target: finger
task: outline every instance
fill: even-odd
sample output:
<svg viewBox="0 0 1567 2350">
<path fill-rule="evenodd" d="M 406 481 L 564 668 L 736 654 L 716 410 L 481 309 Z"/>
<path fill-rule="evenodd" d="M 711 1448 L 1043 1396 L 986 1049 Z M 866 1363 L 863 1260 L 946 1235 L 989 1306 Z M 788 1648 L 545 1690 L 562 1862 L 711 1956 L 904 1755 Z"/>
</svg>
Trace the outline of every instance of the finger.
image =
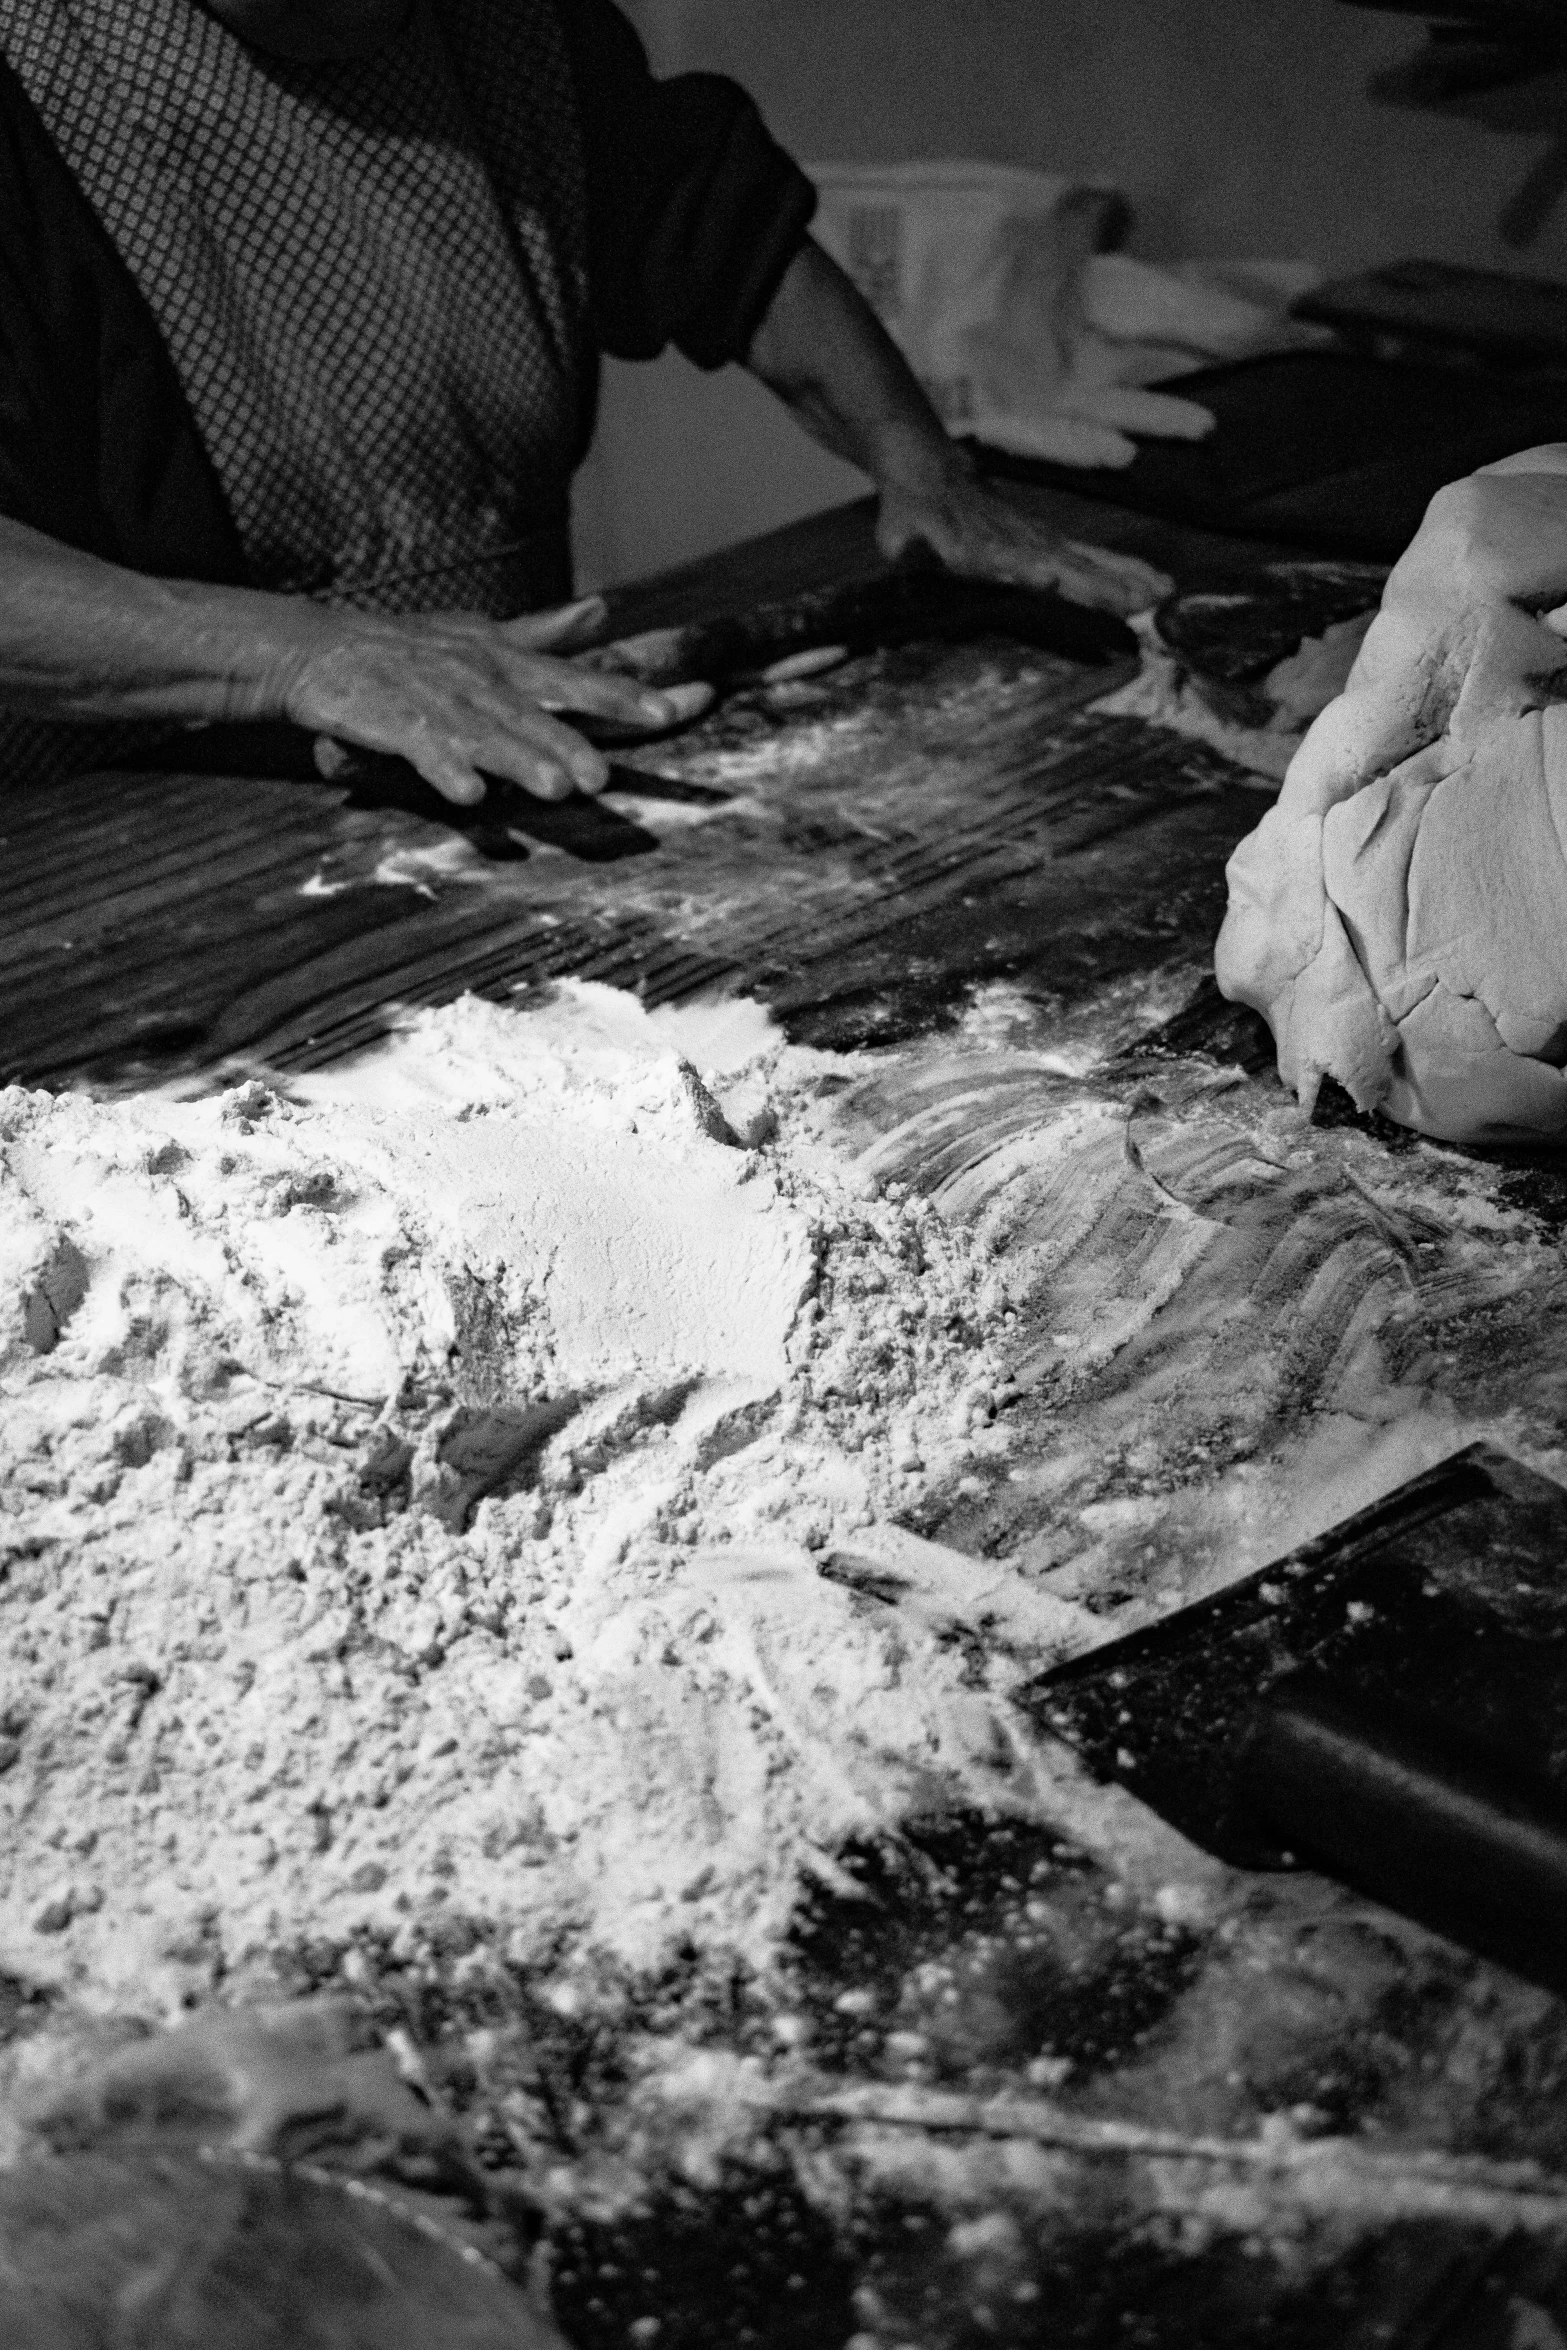
<svg viewBox="0 0 1567 2350">
<path fill-rule="evenodd" d="M 698 719 L 717 702 L 720 690 L 697 677 L 690 677 L 683 686 L 666 686 L 658 697 L 665 707 L 662 722 L 648 730 L 648 719 L 638 720 L 631 733 L 666 733 L 674 726 L 688 726 L 692 719 Z"/>
<path fill-rule="evenodd" d="M 361 764 L 362 755 L 329 735 L 322 734 L 316 737 L 312 747 L 313 762 L 319 775 L 327 781 L 339 781 L 351 775 Z"/>
<path fill-rule="evenodd" d="M 976 579 L 993 579 L 1045 593 L 1054 593 L 1080 605 L 1120 613 L 1139 608 L 1143 600 L 1142 586 L 1111 573 L 1106 566 L 1070 553 L 1063 544 L 1008 537 L 977 547 L 964 547 L 948 558 L 949 568 Z"/>
<path fill-rule="evenodd" d="M 486 785 L 473 764 L 450 741 L 427 738 L 404 746 L 403 753 L 421 776 L 442 798 L 455 805 L 475 806 L 485 798 Z"/>
<path fill-rule="evenodd" d="M 600 754 L 575 731 L 536 708 L 500 717 L 489 732 L 477 735 L 468 747 L 476 764 L 521 786 L 535 796 L 550 799 L 565 798 L 574 788 L 592 796 L 603 790 L 608 778 L 608 766 Z"/>
<path fill-rule="evenodd" d="M 697 631 L 689 627 L 672 627 L 643 632 L 638 635 L 617 639 L 591 652 L 593 667 L 631 676 L 650 686 L 679 677 Z"/>
<path fill-rule="evenodd" d="M 709 681 L 691 680 L 666 688 L 663 697 L 670 713 L 669 724 L 683 725 L 702 715 L 712 707 L 717 698 L 717 689 Z"/>
<path fill-rule="evenodd" d="M 530 797 L 557 804 L 571 797 L 576 787 L 573 777 L 545 754 L 531 754 L 510 747 L 484 762 L 501 778 L 518 786 Z"/>
<path fill-rule="evenodd" d="M 604 597 L 594 594 L 548 611 L 525 614 L 503 624 L 506 634 L 525 647 L 562 653 L 586 648 L 599 634 L 607 622 L 608 608 Z"/>
<path fill-rule="evenodd" d="M 1107 549 L 1087 542 L 1065 541 L 1061 550 L 1074 578 L 1080 578 L 1086 587 L 1094 587 L 1106 600 L 1105 607 L 1128 613 L 1151 608 L 1174 592 L 1174 581 L 1158 568 L 1133 555 Z"/>
<path fill-rule="evenodd" d="M 1064 599 L 1079 606 L 1125 619 L 1145 610 L 1163 599 L 1157 591 L 1151 591 L 1145 583 L 1136 580 L 1118 579 L 1103 572 L 1068 560 L 1062 562 L 1055 576 L 1055 587 Z"/>
<path fill-rule="evenodd" d="M 508 737 L 485 741 L 473 747 L 473 764 L 498 781 L 518 787 L 532 797 L 553 802 L 567 799 L 575 788 L 573 776 L 551 753 L 535 749 L 517 739 Z"/>
<path fill-rule="evenodd" d="M 628 678 L 572 662 L 552 660 L 532 667 L 520 686 L 530 700 L 543 709 L 594 717 L 634 729 L 661 731 L 681 721 L 684 706 L 678 688 L 654 689 Z"/>
<path fill-rule="evenodd" d="M 1145 611 L 1163 599 L 1135 583 L 1120 583 L 1106 580 L 1100 575 L 1086 572 L 1074 566 L 1064 566 L 1056 582 L 1064 599 L 1081 607 L 1125 620 Z"/>
<path fill-rule="evenodd" d="M 661 723 L 655 725 L 646 717 L 628 724 L 617 721 L 597 719 L 581 713 L 581 722 L 592 729 L 593 738 L 615 740 L 644 739 L 650 734 L 660 734 L 689 723 L 710 709 L 718 696 L 712 684 L 701 681 L 690 681 L 685 684 L 665 689 L 662 698 L 665 705 L 665 715 Z"/>
</svg>

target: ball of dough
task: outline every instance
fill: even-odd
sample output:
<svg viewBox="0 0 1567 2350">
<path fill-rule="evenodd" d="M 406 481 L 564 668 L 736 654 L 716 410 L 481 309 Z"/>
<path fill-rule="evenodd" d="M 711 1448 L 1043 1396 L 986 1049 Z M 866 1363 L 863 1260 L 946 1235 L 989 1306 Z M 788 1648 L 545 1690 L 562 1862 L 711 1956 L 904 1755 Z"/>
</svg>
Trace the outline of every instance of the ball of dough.
<svg viewBox="0 0 1567 2350">
<path fill-rule="evenodd" d="M 1397 568 L 1343 693 L 1316 721 L 1290 766 L 1277 803 L 1229 861 L 1229 909 L 1215 951 L 1222 992 L 1261 1010 L 1274 1030 L 1280 1074 L 1309 1108 L 1324 1075 L 1335 1077 L 1358 1103 L 1437 1137 L 1480 1145 L 1567 1141 L 1567 610 L 1567 444 L 1529 451 L 1441 491 Z"/>
</svg>

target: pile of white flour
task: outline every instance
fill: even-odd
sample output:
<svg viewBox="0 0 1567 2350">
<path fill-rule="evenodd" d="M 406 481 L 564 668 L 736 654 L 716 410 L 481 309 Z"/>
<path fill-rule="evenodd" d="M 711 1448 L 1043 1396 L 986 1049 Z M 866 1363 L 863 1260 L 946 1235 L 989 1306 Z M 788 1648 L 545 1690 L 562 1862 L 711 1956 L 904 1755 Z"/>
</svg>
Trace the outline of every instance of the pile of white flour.
<svg viewBox="0 0 1567 2350">
<path fill-rule="evenodd" d="M 862 1177 L 816 1130 L 822 1068 L 745 1005 L 653 1015 L 612 990 L 569 984 L 541 1009 L 501 1010 L 471 999 L 424 1017 L 356 1067 L 276 1092 L 255 1081 L 215 1099 L 0 1097 L 0 1967 L 99 2004 L 170 2008 L 307 1940 L 341 1947 L 366 1928 L 410 1942 L 446 1918 L 529 1965 L 592 1949 L 636 1968 L 691 1944 L 767 1959 L 807 1869 L 831 1874 L 838 1839 L 938 1801 L 1027 1806 L 1029 1767 L 1013 1743 L 1004 1691 L 1018 1664 L 954 1638 L 940 1603 L 888 1606 L 875 1577 L 919 1579 L 893 1522 L 1006 1440 L 990 1418 L 1005 1314 L 972 1241 L 924 1202 Z"/>
</svg>

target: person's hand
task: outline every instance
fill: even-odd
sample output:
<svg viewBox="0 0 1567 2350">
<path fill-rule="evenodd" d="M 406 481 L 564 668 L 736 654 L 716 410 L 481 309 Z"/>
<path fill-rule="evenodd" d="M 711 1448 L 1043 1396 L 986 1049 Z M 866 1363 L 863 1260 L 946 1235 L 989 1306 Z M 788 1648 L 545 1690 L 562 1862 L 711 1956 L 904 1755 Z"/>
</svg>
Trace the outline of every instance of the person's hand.
<svg viewBox="0 0 1567 2350">
<path fill-rule="evenodd" d="M 1026 514 L 1018 502 L 978 476 L 968 455 L 952 441 L 908 361 L 859 289 L 813 240 L 807 239 L 782 279 L 748 353 L 747 364 L 786 404 L 821 444 L 867 473 L 879 491 L 878 542 L 889 560 L 921 545 L 959 576 L 1058 593 L 1075 602 L 1123 616 L 1146 609 L 1171 593 L 1171 581 L 1139 559 L 1063 538 Z"/>
<path fill-rule="evenodd" d="M 884 555 L 894 559 L 916 545 L 924 545 L 951 571 L 964 577 L 1057 592 L 1072 602 L 1124 616 L 1155 606 L 1172 591 L 1172 581 L 1139 558 L 1058 536 L 1026 514 L 1002 492 L 957 462 L 912 487 L 882 486 L 877 539 Z"/>
<path fill-rule="evenodd" d="M 567 658 L 595 636 L 603 622 L 603 602 L 593 599 L 504 623 L 461 613 L 403 617 L 336 611 L 320 615 L 306 641 L 294 651 L 280 684 L 283 714 L 318 736 L 318 764 L 331 773 L 345 746 L 404 757 L 447 801 L 470 806 L 483 798 L 487 773 L 547 800 L 603 790 L 609 772 L 606 760 L 566 718 L 584 721 L 617 732 L 647 735 L 683 723 L 711 700 L 710 688 L 694 685 L 652 690 L 637 680 Z"/>
</svg>

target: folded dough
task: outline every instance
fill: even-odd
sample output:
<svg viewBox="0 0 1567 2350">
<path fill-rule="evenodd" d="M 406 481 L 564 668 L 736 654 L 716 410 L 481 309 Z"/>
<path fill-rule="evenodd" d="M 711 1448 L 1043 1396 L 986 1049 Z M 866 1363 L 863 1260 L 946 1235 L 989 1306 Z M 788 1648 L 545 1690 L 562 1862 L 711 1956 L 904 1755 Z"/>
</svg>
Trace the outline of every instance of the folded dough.
<svg viewBox="0 0 1567 2350">
<path fill-rule="evenodd" d="M 1529 451 L 1441 491 L 1395 572 L 1342 695 L 1318 718 L 1289 767 L 1278 802 L 1229 861 L 1229 905 L 1215 955 L 1222 992 L 1264 1012 L 1275 1034 L 1280 1074 L 1309 1107 L 1325 1074 L 1338 1080 L 1357 1102 L 1431 1134 L 1472 1144 L 1567 1140 L 1567 610 L 1567 444 Z"/>
</svg>

